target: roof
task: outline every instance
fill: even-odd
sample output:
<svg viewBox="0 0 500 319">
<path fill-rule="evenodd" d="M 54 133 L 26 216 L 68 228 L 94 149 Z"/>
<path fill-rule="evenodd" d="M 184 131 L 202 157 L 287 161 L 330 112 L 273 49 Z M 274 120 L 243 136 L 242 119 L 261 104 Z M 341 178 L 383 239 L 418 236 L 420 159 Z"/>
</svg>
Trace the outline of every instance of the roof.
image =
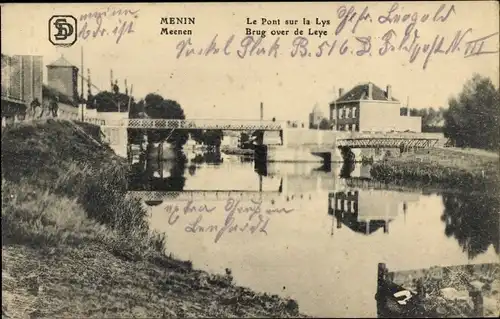
<svg viewBox="0 0 500 319">
<path fill-rule="evenodd" d="M 385 223 L 389 224 L 393 219 L 388 219 L 387 221 L 383 220 L 368 220 L 364 221 L 362 220 L 358 220 L 357 214 L 345 214 L 341 215 L 336 211 L 336 217 L 340 217 L 340 222 L 346 226 L 353 231 L 362 234 L 369 235 L 375 232 L 381 228 L 383 228 Z M 369 227 L 368 232 L 366 227 L 368 223 Z"/>
<path fill-rule="evenodd" d="M 363 100 L 368 100 L 368 92 L 369 82 L 362 84 L 356 86 L 349 91 L 338 98 L 335 102 L 345 102 Z M 372 100 L 388 101 L 387 96 L 385 91 L 376 85 L 372 83 Z M 392 97 L 390 101 L 399 101 Z"/>
<path fill-rule="evenodd" d="M 77 67 L 73 65 L 68 61 L 63 57 L 65 56 L 61 56 L 60 58 L 50 64 L 47 65 L 47 67 L 62 67 L 77 68 Z"/>
</svg>

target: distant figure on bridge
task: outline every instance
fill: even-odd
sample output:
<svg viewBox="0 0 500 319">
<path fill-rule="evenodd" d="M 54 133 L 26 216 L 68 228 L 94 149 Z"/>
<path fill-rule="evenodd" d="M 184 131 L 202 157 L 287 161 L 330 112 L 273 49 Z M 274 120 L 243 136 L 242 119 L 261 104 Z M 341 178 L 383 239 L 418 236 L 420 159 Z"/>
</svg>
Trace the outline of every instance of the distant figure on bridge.
<svg viewBox="0 0 500 319">
<path fill-rule="evenodd" d="M 39 102 L 38 98 L 36 98 L 31 102 L 30 106 L 31 110 L 31 112 L 33 115 L 33 117 L 35 117 L 37 108 L 40 107 L 41 107 L 41 103 Z"/>
</svg>

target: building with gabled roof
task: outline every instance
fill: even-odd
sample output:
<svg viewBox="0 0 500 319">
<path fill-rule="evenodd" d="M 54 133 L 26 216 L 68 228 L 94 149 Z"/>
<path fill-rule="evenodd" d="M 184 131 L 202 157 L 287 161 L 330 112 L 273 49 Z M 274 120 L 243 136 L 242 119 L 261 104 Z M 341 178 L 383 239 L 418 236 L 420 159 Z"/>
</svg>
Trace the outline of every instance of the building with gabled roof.
<svg viewBox="0 0 500 319">
<path fill-rule="evenodd" d="M 380 132 L 397 131 L 402 132 L 406 131 L 417 132 L 421 132 L 421 117 L 400 116 L 401 102 L 392 95 L 392 86 L 388 84 L 385 91 L 370 81 L 356 86 L 346 93 L 340 88 L 338 98 L 330 104 L 330 118 L 334 125 L 338 131 L 372 132 L 375 131 Z"/>
</svg>

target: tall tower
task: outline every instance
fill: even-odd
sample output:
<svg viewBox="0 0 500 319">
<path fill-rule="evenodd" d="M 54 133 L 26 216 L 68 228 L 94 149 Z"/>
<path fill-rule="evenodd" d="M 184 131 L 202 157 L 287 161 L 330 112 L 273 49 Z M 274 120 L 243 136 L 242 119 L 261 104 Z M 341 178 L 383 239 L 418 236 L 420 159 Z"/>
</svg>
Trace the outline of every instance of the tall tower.
<svg viewBox="0 0 500 319">
<path fill-rule="evenodd" d="M 60 58 L 47 66 L 47 70 L 48 86 L 55 89 L 70 98 L 71 101 L 76 105 L 79 99 L 78 88 L 78 75 L 79 69 L 75 66 L 70 63 L 62 56 Z"/>
</svg>

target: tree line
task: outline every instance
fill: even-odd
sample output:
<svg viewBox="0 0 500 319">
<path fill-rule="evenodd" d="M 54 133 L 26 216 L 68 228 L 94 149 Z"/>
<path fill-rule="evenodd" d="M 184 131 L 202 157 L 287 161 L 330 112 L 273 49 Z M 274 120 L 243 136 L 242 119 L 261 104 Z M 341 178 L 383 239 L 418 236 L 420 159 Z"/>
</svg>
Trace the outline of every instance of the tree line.
<svg viewBox="0 0 500 319">
<path fill-rule="evenodd" d="M 410 112 L 409 116 L 417 116 L 421 117 L 421 126 L 422 132 L 443 132 L 444 120 L 444 114 L 446 110 L 444 107 L 437 108 L 428 107 L 430 108 L 424 109 L 410 108 Z M 400 116 L 408 116 L 408 108 L 403 106 L 400 110 Z"/>
<path fill-rule="evenodd" d="M 186 119 L 185 113 L 181 106 L 177 101 L 165 98 L 159 94 L 153 93 L 146 95 L 144 99 L 137 101 L 127 93 L 120 92 L 118 85 L 114 85 L 113 92 L 106 91 L 102 91 L 95 95 L 88 98 L 86 106 L 90 109 L 97 109 L 98 112 L 128 112 L 130 118 L 176 119 L 181 120 Z M 223 134 L 222 130 L 181 130 L 147 129 L 141 130 L 135 129 L 128 129 L 128 137 L 129 143 L 140 143 L 146 135 L 149 142 L 157 143 L 162 142 L 167 142 L 180 149 L 187 141 L 190 135 L 196 142 L 217 147 L 221 145 Z"/>
<path fill-rule="evenodd" d="M 468 147 L 499 151 L 500 149 L 500 90 L 494 86 L 490 78 L 475 74 L 472 78 L 465 83 L 461 92 L 449 100 L 449 107 L 444 114 L 444 133 L 453 143 L 456 147 Z"/>
<path fill-rule="evenodd" d="M 482 76 L 478 74 L 474 74 L 464 85 L 461 92 L 449 99 L 447 108 L 410 109 L 410 116 L 422 116 L 422 132 L 443 132 L 445 137 L 449 139 L 454 146 L 459 147 L 466 147 L 490 150 L 499 150 L 500 138 L 500 132 L 499 128 L 500 120 L 500 89 L 496 88 L 490 78 Z M 401 115 L 408 115 L 408 109 L 404 107 L 400 109 Z"/>
</svg>

